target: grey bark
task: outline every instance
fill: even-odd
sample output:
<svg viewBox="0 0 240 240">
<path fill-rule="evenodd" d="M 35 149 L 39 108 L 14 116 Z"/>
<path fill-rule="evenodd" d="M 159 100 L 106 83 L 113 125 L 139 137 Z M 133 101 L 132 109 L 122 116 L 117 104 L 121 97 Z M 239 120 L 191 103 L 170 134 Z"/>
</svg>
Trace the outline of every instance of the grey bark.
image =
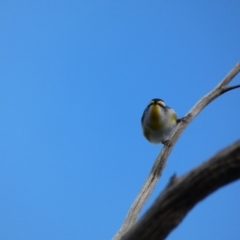
<svg viewBox="0 0 240 240">
<path fill-rule="evenodd" d="M 150 208 L 142 218 L 127 234 L 122 237 L 122 240 L 160 240 L 165 239 L 168 235 L 182 220 L 193 207 L 200 201 L 221 187 L 234 181 L 240 178 L 240 141 L 237 142 L 228 147 L 215 155 L 208 161 L 183 176 L 178 178 L 175 176 L 172 177 L 168 185 Z"/>
</svg>

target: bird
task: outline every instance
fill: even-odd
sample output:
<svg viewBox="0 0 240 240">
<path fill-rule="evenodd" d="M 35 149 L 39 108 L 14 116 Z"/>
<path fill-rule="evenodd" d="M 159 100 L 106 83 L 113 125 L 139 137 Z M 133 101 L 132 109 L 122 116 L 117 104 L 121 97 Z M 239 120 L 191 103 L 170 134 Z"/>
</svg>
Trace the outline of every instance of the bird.
<svg viewBox="0 0 240 240">
<path fill-rule="evenodd" d="M 143 132 L 143 134 L 148 141 L 152 143 L 157 144 L 161 143 L 165 145 L 169 145 L 169 139 L 171 135 L 176 127 L 179 121 L 182 121 L 179 119 L 177 119 L 177 115 L 173 109 L 167 106 L 163 100 L 158 98 L 153 98 L 149 103 L 144 111 L 141 119 L 141 123 Z"/>
</svg>

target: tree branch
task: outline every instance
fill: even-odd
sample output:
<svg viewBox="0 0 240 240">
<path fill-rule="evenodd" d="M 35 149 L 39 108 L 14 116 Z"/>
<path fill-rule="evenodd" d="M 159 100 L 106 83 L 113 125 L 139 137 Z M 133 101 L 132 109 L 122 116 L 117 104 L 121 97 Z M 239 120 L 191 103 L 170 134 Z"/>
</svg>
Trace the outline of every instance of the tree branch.
<svg viewBox="0 0 240 240">
<path fill-rule="evenodd" d="M 200 201 L 221 187 L 238 179 L 240 179 L 240 141 L 236 142 L 218 153 L 209 160 L 182 177 L 177 178 L 175 175 L 171 180 L 169 184 L 159 196 L 151 207 L 134 227 L 122 237 L 122 240 L 130 240 L 134 239 L 143 240 L 160 240 L 165 239 L 170 232 L 178 225 L 192 208 Z"/>
<path fill-rule="evenodd" d="M 168 157 L 171 152 L 174 145 L 180 136 L 183 131 L 187 126 L 199 113 L 202 109 L 210 103 L 216 98 L 226 92 L 239 87 L 238 85 L 231 87 L 227 86 L 230 81 L 239 73 L 240 69 L 240 61 L 234 67 L 220 83 L 210 92 L 206 95 L 201 98 L 185 116 L 183 121 L 179 123 L 171 138 L 168 146 L 165 145 L 162 149 L 156 160 L 148 177 L 138 195 L 130 208 L 130 209 L 123 224 L 120 229 L 113 238 L 113 240 L 120 240 L 123 235 L 134 225 L 141 210 L 146 201 L 152 192 L 157 182 L 161 175 Z"/>
<path fill-rule="evenodd" d="M 240 87 L 240 85 L 236 85 L 234 86 L 228 87 L 223 90 L 223 94 L 224 93 L 226 92 Z"/>
</svg>

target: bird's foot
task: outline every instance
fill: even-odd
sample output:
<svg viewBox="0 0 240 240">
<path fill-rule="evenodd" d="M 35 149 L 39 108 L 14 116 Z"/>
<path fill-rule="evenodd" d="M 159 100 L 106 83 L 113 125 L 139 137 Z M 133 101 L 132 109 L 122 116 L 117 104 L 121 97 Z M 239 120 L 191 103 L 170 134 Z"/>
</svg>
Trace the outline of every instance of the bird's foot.
<svg viewBox="0 0 240 240">
<path fill-rule="evenodd" d="M 171 145 L 171 144 L 170 140 L 164 140 L 166 141 L 162 141 L 162 144 L 167 146 L 170 147 Z"/>
<path fill-rule="evenodd" d="M 184 123 L 188 123 L 187 117 L 183 117 L 179 119 L 177 119 L 177 123 L 183 122 Z"/>
</svg>

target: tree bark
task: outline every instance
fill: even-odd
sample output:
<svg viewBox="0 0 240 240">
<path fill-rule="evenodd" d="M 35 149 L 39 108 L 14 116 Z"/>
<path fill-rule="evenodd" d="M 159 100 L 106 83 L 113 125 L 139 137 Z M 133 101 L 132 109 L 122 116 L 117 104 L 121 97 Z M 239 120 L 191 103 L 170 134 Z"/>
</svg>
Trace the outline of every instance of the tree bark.
<svg viewBox="0 0 240 240">
<path fill-rule="evenodd" d="M 240 178 L 240 141 L 237 142 L 226 148 L 215 155 L 211 159 L 194 169 L 184 176 L 178 178 L 175 176 L 172 177 L 169 183 L 150 208 L 135 226 L 126 234 L 120 239 L 125 240 L 160 240 L 165 239 L 168 235 L 182 220 L 193 207 L 200 201 L 221 187 L 234 181 Z"/>
</svg>

